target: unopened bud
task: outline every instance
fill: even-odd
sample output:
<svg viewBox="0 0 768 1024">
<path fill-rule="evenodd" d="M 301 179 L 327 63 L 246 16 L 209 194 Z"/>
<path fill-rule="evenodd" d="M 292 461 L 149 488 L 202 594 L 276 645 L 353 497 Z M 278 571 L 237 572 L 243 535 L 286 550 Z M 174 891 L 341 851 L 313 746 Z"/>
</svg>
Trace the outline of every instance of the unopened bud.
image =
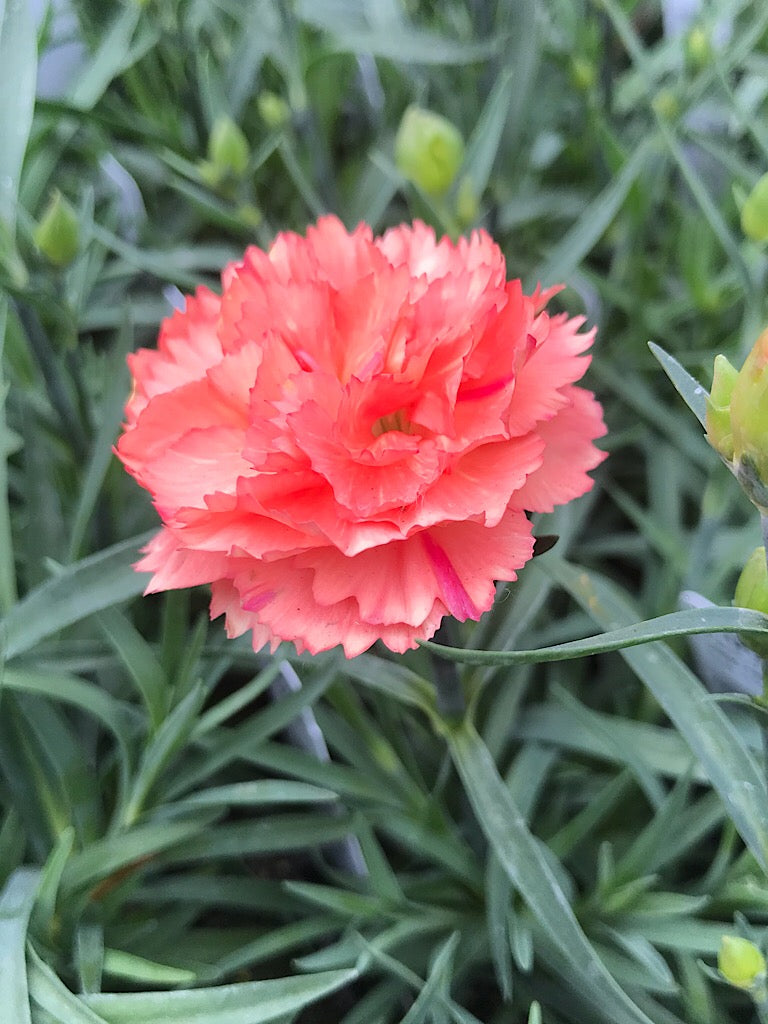
<svg viewBox="0 0 768 1024">
<path fill-rule="evenodd" d="M 730 417 L 735 462 L 739 479 L 750 498 L 762 511 L 768 510 L 768 329 L 759 337 L 738 374 L 731 390 L 730 403 Z"/>
<path fill-rule="evenodd" d="M 55 190 L 47 207 L 33 234 L 33 239 L 40 252 L 54 265 L 61 268 L 68 266 L 74 259 L 78 252 L 80 233 L 76 211 L 59 191 Z"/>
<path fill-rule="evenodd" d="M 733 367 L 725 356 L 720 354 L 715 357 L 712 387 L 706 405 L 706 420 L 707 438 L 710 444 L 729 462 L 733 461 L 734 452 L 731 422 L 731 396 L 739 372 Z"/>
<path fill-rule="evenodd" d="M 766 962 L 764 956 L 755 944 L 746 939 L 737 936 L 723 935 L 718 956 L 718 967 L 723 978 L 735 987 L 756 993 L 765 986 L 766 970 Z"/>
<path fill-rule="evenodd" d="M 746 199 L 741 210 L 741 227 L 746 236 L 756 242 L 763 242 L 768 240 L 768 173 L 765 173 L 758 181 Z"/>
<path fill-rule="evenodd" d="M 736 586 L 733 602 L 735 607 L 751 609 L 768 615 L 768 569 L 765 548 L 761 546 L 754 550 L 745 564 Z M 741 640 L 763 658 L 768 657 L 768 638 L 742 635 Z"/>
<path fill-rule="evenodd" d="M 290 119 L 291 113 L 290 108 L 284 99 L 272 91 L 265 91 L 259 95 L 257 103 L 260 116 L 269 128 L 276 129 L 284 126 Z"/>
<path fill-rule="evenodd" d="M 583 92 L 588 92 L 594 85 L 597 79 L 597 73 L 595 63 L 581 56 L 575 56 L 571 62 L 570 69 L 570 74 L 571 80 L 576 88 Z"/>
<path fill-rule="evenodd" d="M 713 49 L 710 34 L 701 26 L 694 26 L 688 34 L 685 41 L 685 56 L 692 69 L 699 70 L 711 64 L 713 56 Z"/>
<path fill-rule="evenodd" d="M 675 93 L 668 89 L 661 89 L 652 100 L 652 106 L 657 115 L 663 119 L 669 121 L 676 119 L 680 113 L 680 104 L 678 98 Z"/>
<path fill-rule="evenodd" d="M 398 168 L 403 175 L 429 195 L 437 197 L 444 195 L 453 184 L 464 157 L 464 143 L 461 133 L 449 120 L 431 111 L 410 105 L 405 111 L 395 139 L 395 157 Z"/>
<path fill-rule="evenodd" d="M 200 168 L 204 181 L 214 189 L 241 179 L 247 170 L 249 159 L 249 149 L 247 140 L 241 129 L 227 115 L 217 119 L 212 128 L 208 144 L 208 160 L 202 163 Z"/>
</svg>

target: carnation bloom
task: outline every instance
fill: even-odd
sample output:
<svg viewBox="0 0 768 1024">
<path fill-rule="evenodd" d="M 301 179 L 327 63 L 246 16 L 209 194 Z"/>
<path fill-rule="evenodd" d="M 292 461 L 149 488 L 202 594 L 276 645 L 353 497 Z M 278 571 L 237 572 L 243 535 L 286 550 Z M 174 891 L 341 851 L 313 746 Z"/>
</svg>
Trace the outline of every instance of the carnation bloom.
<svg viewBox="0 0 768 1024">
<path fill-rule="evenodd" d="M 475 619 L 492 606 L 496 580 L 511 580 L 533 553 L 528 511 L 546 511 L 589 490 L 588 473 L 604 456 L 590 443 L 605 432 L 600 406 L 589 391 L 574 386 L 588 366 L 593 331 L 579 332 L 584 320 L 542 311 L 555 289 L 525 296 L 519 280 L 507 281 L 504 256 L 484 230 L 453 243 L 417 221 L 375 238 L 365 224 L 350 233 L 330 215 L 301 236 L 281 232 L 267 253 L 251 246 L 240 262 L 224 268 L 222 296 L 202 288 L 162 324 L 157 350 L 141 350 L 129 357 L 134 383 L 117 452 L 129 472 L 151 493 L 163 524 L 136 568 L 153 573 L 148 592 L 211 583 L 211 617 L 224 614 L 230 637 L 252 630 L 254 649 L 285 640 L 313 653 L 341 644 L 350 658 L 379 640 L 398 653 L 433 635 L 444 615 Z"/>
</svg>

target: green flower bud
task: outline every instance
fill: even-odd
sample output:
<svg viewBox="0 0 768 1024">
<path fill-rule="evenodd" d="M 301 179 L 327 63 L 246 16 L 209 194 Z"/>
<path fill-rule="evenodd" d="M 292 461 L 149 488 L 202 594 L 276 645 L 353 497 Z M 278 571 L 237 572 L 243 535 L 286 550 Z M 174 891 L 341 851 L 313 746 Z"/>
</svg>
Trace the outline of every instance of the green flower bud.
<svg viewBox="0 0 768 1024">
<path fill-rule="evenodd" d="M 691 68 L 695 70 L 699 70 L 710 65 L 713 57 L 713 48 L 709 33 L 702 26 L 695 26 L 689 32 L 685 41 L 685 56 Z"/>
<path fill-rule="evenodd" d="M 766 968 L 765 958 L 756 945 L 745 939 L 737 936 L 723 935 L 718 956 L 718 967 L 723 978 L 735 987 L 752 992 L 756 992 L 765 986 Z"/>
<path fill-rule="evenodd" d="M 579 91 L 587 92 L 595 85 L 597 78 L 597 73 L 595 63 L 581 56 L 577 56 L 571 61 L 570 70 L 570 77 L 573 84 Z"/>
<path fill-rule="evenodd" d="M 746 236 L 756 242 L 763 242 L 768 240 L 768 173 L 765 173 L 758 181 L 743 204 L 741 211 L 741 227 Z"/>
<path fill-rule="evenodd" d="M 217 119 L 212 128 L 208 145 L 208 155 L 211 162 L 224 176 L 229 175 L 236 178 L 241 178 L 247 169 L 249 160 L 249 148 L 248 143 L 241 129 L 227 115 Z"/>
<path fill-rule="evenodd" d="M 712 388 L 706 403 L 706 421 L 707 439 L 714 449 L 730 462 L 734 455 L 730 406 L 732 392 L 739 373 L 722 354 L 715 357 Z"/>
<path fill-rule="evenodd" d="M 731 390 L 730 416 L 734 455 L 739 480 L 753 502 L 762 510 L 768 511 L 768 330 L 764 330 L 758 339 L 737 376 Z"/>
<path fill-rule="evenodd" d="M 33 239 L 40 252 L 56 267 L 63 268 L 69 265 L 77 255 L 80 237 L 79 224 L 76 211 L 61 193 L 55 189 L 50 201 L 33 233 Z"/>
<path fill-rule="evenodd" d="M 257 103 L 260 116 L 269 128 L 273 129 L 282 128 L 290 119 L 291 113 L 290 108 L 283 98 L 273 92 L 265 91 L 259 95 Z"/>
<path fill-rule="evenodd" d="M 405 110 L 395 140 L 395 157 L 398 168 L 403 175 L 430 196 L 437 197 L 444 195 L 451 188 L 464 157 L 464 142 L 459 130 L 447 119 L 431 111 L 412 105 Z"/>
<path fill-rule="evenodd" d="M 668 89 L 661 89 L 652 100 L 652 106 L 657 115 L 663 119 L 669 121 L 676 119 L 680 113 L 680 104 L 678 98 L 675 93 Z"/>
<path fill-rule="evenodd" d="M 736 586 L 733 602 L 733 606 L 754 610 L 768 615 L 768 567 L 766 563 L 766 557 L 765 548 L 761 546 L 754 550 L 745 564 Z M 760 637 L 754 637 L 742 636 L 742 641 L 763 658 L 768 657 L 768 639 Z"/>
</svg>

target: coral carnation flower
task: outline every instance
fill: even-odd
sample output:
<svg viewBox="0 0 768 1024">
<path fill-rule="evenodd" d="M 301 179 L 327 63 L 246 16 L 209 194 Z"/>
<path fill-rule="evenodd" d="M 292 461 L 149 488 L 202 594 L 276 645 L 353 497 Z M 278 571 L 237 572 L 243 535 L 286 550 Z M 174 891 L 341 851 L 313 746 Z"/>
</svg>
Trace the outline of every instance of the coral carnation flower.
<svg viewBox="0 0 768 1024">
<path fill-rule="evenodd" d="M 492 606 L 495 580 L 512 580 L 533 552 L 528 511 L 548 511 L 590 489 L 589 472 L 603 457 L 591 442 L 605 432 L 601 409 L 590 392 L 575 386 L 588 365 L 593 331 L 579 332 L 584 319 L 549 314 L 542 309 L 555 290 L 524 296 L 519 280 L 506 281 L 505 261 L 498 247 L 483 230 L 454 244 L 418 222 L 375 237 L 365 224 L 350 233 L 330 215 L 301 236 L 281 232 L 267 253 L 251 246 L 240 262 L 224 268 L 222 296 L 202 288 L 162 325 L 157 350 L 141 350 L 129 357 L 134 383 L 117 452 L 130 473 L 151 493 L 164 525 L 136 568 L 154 573 L 148 591 L 212 584 L 211 617 L 224 614 L 230 637 L 252 630 L 254 649 L 285 640 L 313 653 L 341 644 L 350 658 L 379 640 L 398 653 L 433 635 L 444 615 L 475 619 Z"/>
</svg>

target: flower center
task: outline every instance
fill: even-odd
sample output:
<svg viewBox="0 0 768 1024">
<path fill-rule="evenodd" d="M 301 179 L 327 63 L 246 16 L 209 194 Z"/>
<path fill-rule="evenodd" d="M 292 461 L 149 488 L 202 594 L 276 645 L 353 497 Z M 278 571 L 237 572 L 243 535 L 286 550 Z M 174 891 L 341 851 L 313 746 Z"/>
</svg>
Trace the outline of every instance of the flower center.
<svg viewBox="0 0 768 1024">
<path fill-rule="evenodd" d="M 393 431 L 397 431 L 409 434 L 412 432 L 412 426 L 407 417 L 404 408 L 381 417 L 374 422 L 371 428 L 371 432 L 375 438 L 386 432 Z"/>
</svg>

